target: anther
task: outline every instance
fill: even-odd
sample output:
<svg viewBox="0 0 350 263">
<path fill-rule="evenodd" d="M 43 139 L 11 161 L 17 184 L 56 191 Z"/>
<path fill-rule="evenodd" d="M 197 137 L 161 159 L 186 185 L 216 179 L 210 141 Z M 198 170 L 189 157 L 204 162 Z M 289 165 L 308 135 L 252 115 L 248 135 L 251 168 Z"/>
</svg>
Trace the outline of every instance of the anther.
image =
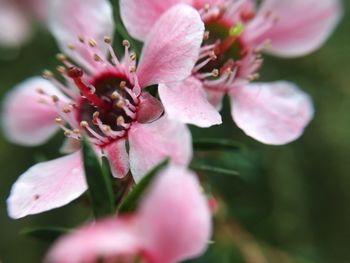
<svg viewBox="0 0 350 263">
<path fill-rule="evenodd" d="M 210 5 L 209 4 L 205 4 L 203 7 L 204 11 L 207 12 L 209 11 L 210 7 Z"/>
<path fill-rule="evenodd" d="M 112 42 L 112 38 L 109 36 L 104 36 L 104 42 L 107 44 L 111 44 Z"/>
<path fill-rule="evenodd" d="M 63 75 L 66 73 L 66 68 L 62 66 L 58 66 L 57 65 L 56 70 Z"/>
<path fill-rule="evenodd" d="M 125 102 L 123 100 L 119 100 L 115 105 L 117 106 L 115 107 L 122 108 L 125 106 Z"/>
<path fill-rule="evenodd" d="M 113 99 L 117 99 L 121 97 L 120 96 L 118 92 L 114 91 L 111 95 L 112 100 Z"/>
<path fill-rule="evenodd" d="M 74 130 L 73 128 L 73 133 L 79 135 L 80 134 L 80 130 L 76 128 Z"/>
<path fill-rule="evenodd" d="M 65 132 L 64 130 L 64 134 L 66 137 L 70 137 L 72 135 L 72 131 L 68 130 L 66 130 Z"/>
<path fill-rule="evenodd" d="M 219 70 L 217 69 L 213 69 L 212 72 L 212 76 L 214 77 L 218 77 L 219 75 Z"/>
<path fill-rule="evenodd" d="M 62 123 L 63 125 L 63 121 L 62 118 L 58 117 L 54 119 L 56 120 L 55 121 L 56 123 L 61 125 Z"/>
<path fill-rule="evenodd" d="M 129 72 L 132 73 L 136 72 L 136 67 L 134 66 L 130 66 L 129 68 Z"/>
<path fill-rule="evenodd" d="M 107 133 L 111 131 L 111 127 L 107 125 L 103 125 L 102 127 L 102 131 L 105 133 Z"/>
<path fill-rule="evenodd" d="M 67 60 L 67 56 L 61 53 L 59 53 L 56 55 L 56 59 L 62 62 Z"/>
<path fill-rule="evenodd" d="M 45 94 L 44 90 L 40 87 L 38 87 L 37 89 L 36 87 L 36 92 L 40 94 Z"/>
<path fill-rule="evenodd" d="M 88 127 L 89 125 L 87 121 L 81 121 L 80 124 L 81 127 L 84 128 Z"/>
<path fill-rule="evenodd" d="M 95 54 L 94 53 L 93 58 L 96 62 L 98 62 L 102 61 L 101 57 L 99 55 Z"/>
<path fill-rule="evenodd" d="M 50 71 L 48 70 L 44 70 L 42 74 L 43 78 L 48 79 L 49 79 L 53 78 L 54 74 Z"/>
<path fill-rule="evenodd" d="M 62 110 L 63 112 L 67 114 L 71 112 L 71 109 L 67 107 L 64 107 Z"/>
<path fill-rule="evenodd" d="M 67 46 L 69 49 L 74 50 L 75 49 L 75 45 L 71 43 L 70 42 Z"/>
<path fill-rule="evenodd" d="M 127 40 L 123 40 L 122 45 L 125 47 L 129 48 L 130 46 L 130 42 Z"/>
<path fill-rule="evenodd" d="M 78 39 L 81 43 L 85 43 L 85 40 L 83 36 L 81 34 L 79 37 L 78 35 Z"/>
<path fill-rule="evenodd" d="M 59 99 L 58 96 L 54 95 L 51 96 L 53 102 L 56 103 L 60 100 Z"/>
<path fill-rule="evenodd" d="M 125 120 L 123 116 L 119 116 L 116 120 L 116 124 L 119 126 L 123 126 L 125 124 Z"/>
<path fill-rule="evenodd" d="M 90 47 L 96 47 L 97 45 L 97 44 L 96 40 L 92 39 L 89 39 L 88 43 Z"/>
<path fill-rule="evenodd" d="M 133 61 L 137 60 L 136 59 L 136 55 L 133 51 L 130 55 L 130 59 Z"/>
</svg>

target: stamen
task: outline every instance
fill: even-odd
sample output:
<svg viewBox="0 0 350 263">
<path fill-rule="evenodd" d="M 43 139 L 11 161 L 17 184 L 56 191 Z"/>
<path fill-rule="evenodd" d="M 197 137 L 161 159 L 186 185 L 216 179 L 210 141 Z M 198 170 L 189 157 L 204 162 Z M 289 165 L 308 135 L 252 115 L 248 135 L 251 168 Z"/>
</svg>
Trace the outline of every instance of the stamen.
<svg viewBox="0 0 350 263">
<path fill-rule="evenodd" d="M 88 43 L 90 47 L 94 48 L 95 46 L 96 48 L 97 44 L 96 40 L 92 39 L 89 39 Z"/>
<path fill-rule="evenodd" d="M 102 136 L 93 130 L 86 121 L 82 121 L 80 124 L 81 127 L 86 129 L 91 135 L 103 143 L 108 143 L 109 141 L 108 139 Z"/>
</svg>

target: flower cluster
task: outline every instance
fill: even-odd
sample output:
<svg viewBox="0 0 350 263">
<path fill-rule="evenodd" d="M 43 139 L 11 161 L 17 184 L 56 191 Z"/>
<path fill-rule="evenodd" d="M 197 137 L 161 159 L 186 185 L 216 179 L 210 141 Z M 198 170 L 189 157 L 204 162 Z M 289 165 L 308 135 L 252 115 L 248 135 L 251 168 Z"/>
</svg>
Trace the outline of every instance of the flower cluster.
<svg viewBox="0 0 350 263">
<path fill-rule="evenodd" d="M 115 180 L 130 176 L 137 184 L 147 172 L 168 157 L 170 165 L 157 176 L 134 213 L 117 215 L 86 226 L 60 239 L 47 255 L 47 262 L 67 263 L 72 262 L 134 262 L 138 259 L 142 262 L 165 263 L 178 262 L 201 254 L 207 246 L 211 232 L 210 214 L 207 201 L 194 174 L 187 169 L 193 154 L 191 134 L 186 124 L 192 124 L 203 128 L 221 124 L 220 112 L 225 94 L 230 97 L 232 118 L 246 134 L 265 144 L 285 144 L 298 138 L 313 116 L 313 106 L 309 96 L 292 83 L 284 81 L 266 83 L 256 82 L 263 62 L 262 52 L 284 57 L 294 57 L 307 54 L 319 47 L 334 29 L 341 16 L 340 3 L 336 0 L 265 0 L 259 5 L 252 0 L 120 0 L 120 7 L 122 20 L 131 36 L 144 43 L 139 59 L 128 39 L 116 44 L 123 47 L 125 55 L 115 53 L 113 46 L 114 25 L 111 4 L 106 0 L 69 1 L 51 0 L 47 23 L 62 52 L 56 56 L 60 63 L 56 74 L 46 69 L 41 77 L 34 77 L 18 85 L 6 97 L 2 116 L 3 126 L 8 139 L 21 145 L 34 146 L 45 142 L 61 128 L 66 138 L 61 150 L 65 156 L 35 165 L 22 174 L 13 186 L 7 202 L 9 215 L 14 219 L 60 207 L 81 196 L 87 189 L 80 141 L 83 137 L 88 139 L 98 157 L 105 156 L 108 160 Z M 156 92 L 150 92 L 150 86 L 156 86 Z"/>
</svg>

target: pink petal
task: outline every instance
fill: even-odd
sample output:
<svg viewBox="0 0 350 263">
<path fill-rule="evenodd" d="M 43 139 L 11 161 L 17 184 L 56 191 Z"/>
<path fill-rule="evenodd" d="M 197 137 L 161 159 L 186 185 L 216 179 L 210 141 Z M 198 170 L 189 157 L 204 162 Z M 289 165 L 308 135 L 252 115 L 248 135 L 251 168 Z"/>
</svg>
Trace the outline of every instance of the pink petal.
<svg viewBox="0 0 350 263">
<path fill-rule="evenodd" d="M 206 94 L 200 81 L 192 77 L 190 77 L 183 81 L 184 82 L 177 83 L 159 84 L 159 94 L 169 117 L 183 122 L 196 125 L 200 127 L 208 127 L 222 123 L 220 114 L 218 112 L 209 102 Z"/>
<path fill-rule="evenodd" d="M 0 45 L 6 47 L 14 47 L 19 46 L 25 42 L 31 35 L 31 30 L 29 24 L 28 19 L 22 11 L 9 1 L 1 1 L 0 6 L 1 4 L 0 13 Z"/>
<path fill-rule="evenodd" d="M 146 123 L 151 122 L 157 119 L 163 114 L 164 110 L 163 106 L 160 101 L 148 93 L 147 92 L 143 92 L 141 97 L 140 100 L 139 108 L 137 116 L 137 121 L 141 123 Z"/>
<path fill-rule="evenodd" d="M 278 20 L 275 25 L 265 33 L 252 40 L 257 44 L 261 43 L 267 39 L 272 40 L 268 50 L 270 53 L 281 56 L 288 57 L 303 56 L 317 49 L 326 41 L 337 25 L 342 15 L 342 8 L 339 0 L 296 0 L 292 1 L 288 0 L 266 0 L 263 4 L 260 13 L 260 17 L 266 15 L 266 13 L 271 13 L 272 17 L 276 16 Z M 247 32 L 251 29 L 247 28 Z"/>
<path fill-rule="evenodd" d="M 139 237 L 135 232 L 132 218 L 109 218 L 97 222 L 97 224 L 87 225 L 70 234 L 64 236 L 57 241 L 50 250 L 46 258 L 45 262 L 56 263 L 76 263 L 80 262 L 89 263 L 97 262 L 102 257 L 111 260 L 105 262 L 120 262 L 116 259 L 127 258 L 132 260 L 132 256 L 137 254 L 139 249 Z M 130 260 L 121 262 L 134 262 Z"/>
<path fill-rule="evenodd" d="M 137 71 L 141 87 L 145 87 L 149 85 L 183 80 L 191 74 L 191 71 L 198 57 L 201 43 L 203 38 L 204 30 L 204 25 L 198 12 L 194 9 L 186 5 L 181 4 L 175 6 L 161 16 L 150 32 L 145 43 L 143 51 L 140 59 L 140 63 Z"/>
<path fill-rule="evenodd" d="M 214 106 L 217 111 L 220 111 L 222 108 L 223 104 L 223 100 L 225 93 L 221 91 L 212 90 L 208 89 L 206 89 L 207 97 L 208 95 L 208 100 L 210 103 L 210 104 Z"/>
<path fill-rule="evenodd" d="M 151 254 L 155 262 L 167 263 L 174 262 L 179 262 L 199 255 L 203 253 L 207 247 L 211 232 L 211 224 L 210 213 L 207 201 L 202 192 L 198 181 L 196 175 L 184 168 L 176 167 L 171 167 L 160 173 L 151 188 L 141 204 L 138 214 L 142 230 L 142 234 L 147 252 Z"/>
<path fill-rule="evenodd" d="M 20 176 L 13 186 L 9 198 L 7 199 L 8 213 L 10 217 L 17 219 L 31 214 L 35 214 L 62 206 L 67 204 L 81 195 L 87 188 L 85 181 L 80 151 L 51 161 L 39 163 L 33 166 Z"/>
<path fill-rule="evenodd" d="M 62 101 L 68 101 L 50 82 L 39 77 L 35 77 L 21 83 L 8 93 L 4 100 L 4 103 L 2 117 L 2 121 L 6 137 L 12 142 L 29 146 L 41 144 L 50 138 L 59 128 L 55 121 L 57 114 L 53 107 L 39 102 L 39 99 L 45 99 L 50 101 L 50 99 L 38 93 L 36 89 L 40 88 L 48 94 L 58 96 Z"/>
<path fill-rule="evenodd" d="M 128 155 L 126 151 L 125 142 L 125 140 L 119 140 L 114 143 L 108 145 L 103 149 L 104 153 L 108 159 L 109 161 L 113 176 L 117 178 L 122 178 L 128 173 L 129 169 L 129 159 Z"/>
<path fill-rule="evenodd" d="M 67 1 L 55 0 L 52 3 L 49 19 L 49 27 L 52 33 L 55 37 L 62 51 L 83 65 L 89 68 L 96 66 L 96 64 L 93 59 L 93 54 L 103 55 L 107 50 L 107 45 L 103 42 L 104 36 L 113 36 L 114 26 L 112 8 L 108 0 L 71 0 Z M 77 38 L 81 36 L 84 37 L 86 43 L 88 40 L 93 39 L 97 42 L 98 48 L 90 48 L 88 44 L 82 44 Z M 74 51 L 67 47 L 70 43 L 75 46 Z"/>
<path fill-rule="evenodd" d="M 192 157 L 192 143 L 190 131 L 188 129 L 184 124 L 176 121 L 172 121 L 167 117 L 165 116 L 156 121 L 148 124 L 135 123 L 129 131 L 129 139 L 130 149 L 129 153 L 130 161 L 130 168 L 133 176 L 136 181 L 140 180 L 146 173 L 148 171 L 166 158 L 170 158 L 172 163 L 183 166 L 186 166 L 190 161 Z"/>
<path fill-rule="evenodd" d="M 237 88 L 236 92 L 231 94 L 232 114 L 234 120 L 238 126 L 248 135 L 263 143 L 278 145 L 288 143 L 298 138 L 302 134 L 305 127 L 311 120 L 314 112 L 312 102 L 309 96 L 298 88 L 295 84 L 282 81 L 270 83 L 257 83 Z"/>
<path fill-rule="evenodd" d="M 191 4 L 192 0 L 161 0 L 163 1 L 155 0 L 120 0 L 120 11 L 122 19 L 124 24 L 131 36 L 139 40 L 144 41 L 146 38 L 152 27 L 162 14 L 173 6 L 180 3 Z"/>
</svg>

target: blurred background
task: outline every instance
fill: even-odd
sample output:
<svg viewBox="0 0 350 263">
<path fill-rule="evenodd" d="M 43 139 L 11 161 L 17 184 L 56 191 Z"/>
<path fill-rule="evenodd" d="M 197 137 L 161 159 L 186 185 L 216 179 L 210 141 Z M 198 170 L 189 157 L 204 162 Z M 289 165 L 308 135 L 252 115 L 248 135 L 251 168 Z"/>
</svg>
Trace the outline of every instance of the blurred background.
<svg viewBox="0 0 350 263">
<path fill-rule="evenodd" d="M 279 59 L 265 56 L 265 64 L 261 72 L 261 80 L 267 81 L 280 80 L 288 80 L 296 83 L 312 96 L 316 110 L 315 118 L 300 139 L 286 146 L 268 146 L 257 143 L 243 134 L 232 122 L 229 112 L 229 104 L 226 99 L 223 113 L 225 125 L 204 130 L 191 127 L 195 138 L 205 138 L 218 137 L 237 141 L 245 145 L 241 150 L 216 153 L 197 152 L 195 161 L 239 171 L 239 176 L 200 173 L 206 188 L 218 199 L 219 205 L 215 219 L 216 229 L 212 244 L 204 256 L 190 262 L 205 262 L 228 263 L 234 262 L 257 263 L 287 263 L 291 262 L 310 263 L 350 263 L 350 84 L 350 41 L 349 31 L 350 22 L 347 18 L 350 8 L 344 0 L 346 9 L 344 18 L 334 34 L 324 47 L 311 55 L 298 59 Z M 2 135 L 0 139 L 0 165 L 1 169 L 0 192 L 0 263 L 27 262 L 40 262 L 49 244 L 21 235 L 24 228 L 39 226 L 62 226 L 71 227 L 81 224 L 89 215 L 89 210 L 77 201 L 63 208 L 18 220 L 8 218 L 6 210 L 6 202 L 11 186 L 18 176 L 37 161 L 49 159 L 58 156 L 58 148 L 62 142 L 63 134 L 59 134 L 43 147 L 25 148 L 8 143 Z M 58 50 L 54 40 L 42 27 L 36 25 L 34 37 L 20 49 L 0 49 L 0 97 L 3 101 L 5 93 L 18 83 L 33 75 L 39 75 L 43 69 L 54 69 L 57 64 L 55 57 Z"/>
</svg>

